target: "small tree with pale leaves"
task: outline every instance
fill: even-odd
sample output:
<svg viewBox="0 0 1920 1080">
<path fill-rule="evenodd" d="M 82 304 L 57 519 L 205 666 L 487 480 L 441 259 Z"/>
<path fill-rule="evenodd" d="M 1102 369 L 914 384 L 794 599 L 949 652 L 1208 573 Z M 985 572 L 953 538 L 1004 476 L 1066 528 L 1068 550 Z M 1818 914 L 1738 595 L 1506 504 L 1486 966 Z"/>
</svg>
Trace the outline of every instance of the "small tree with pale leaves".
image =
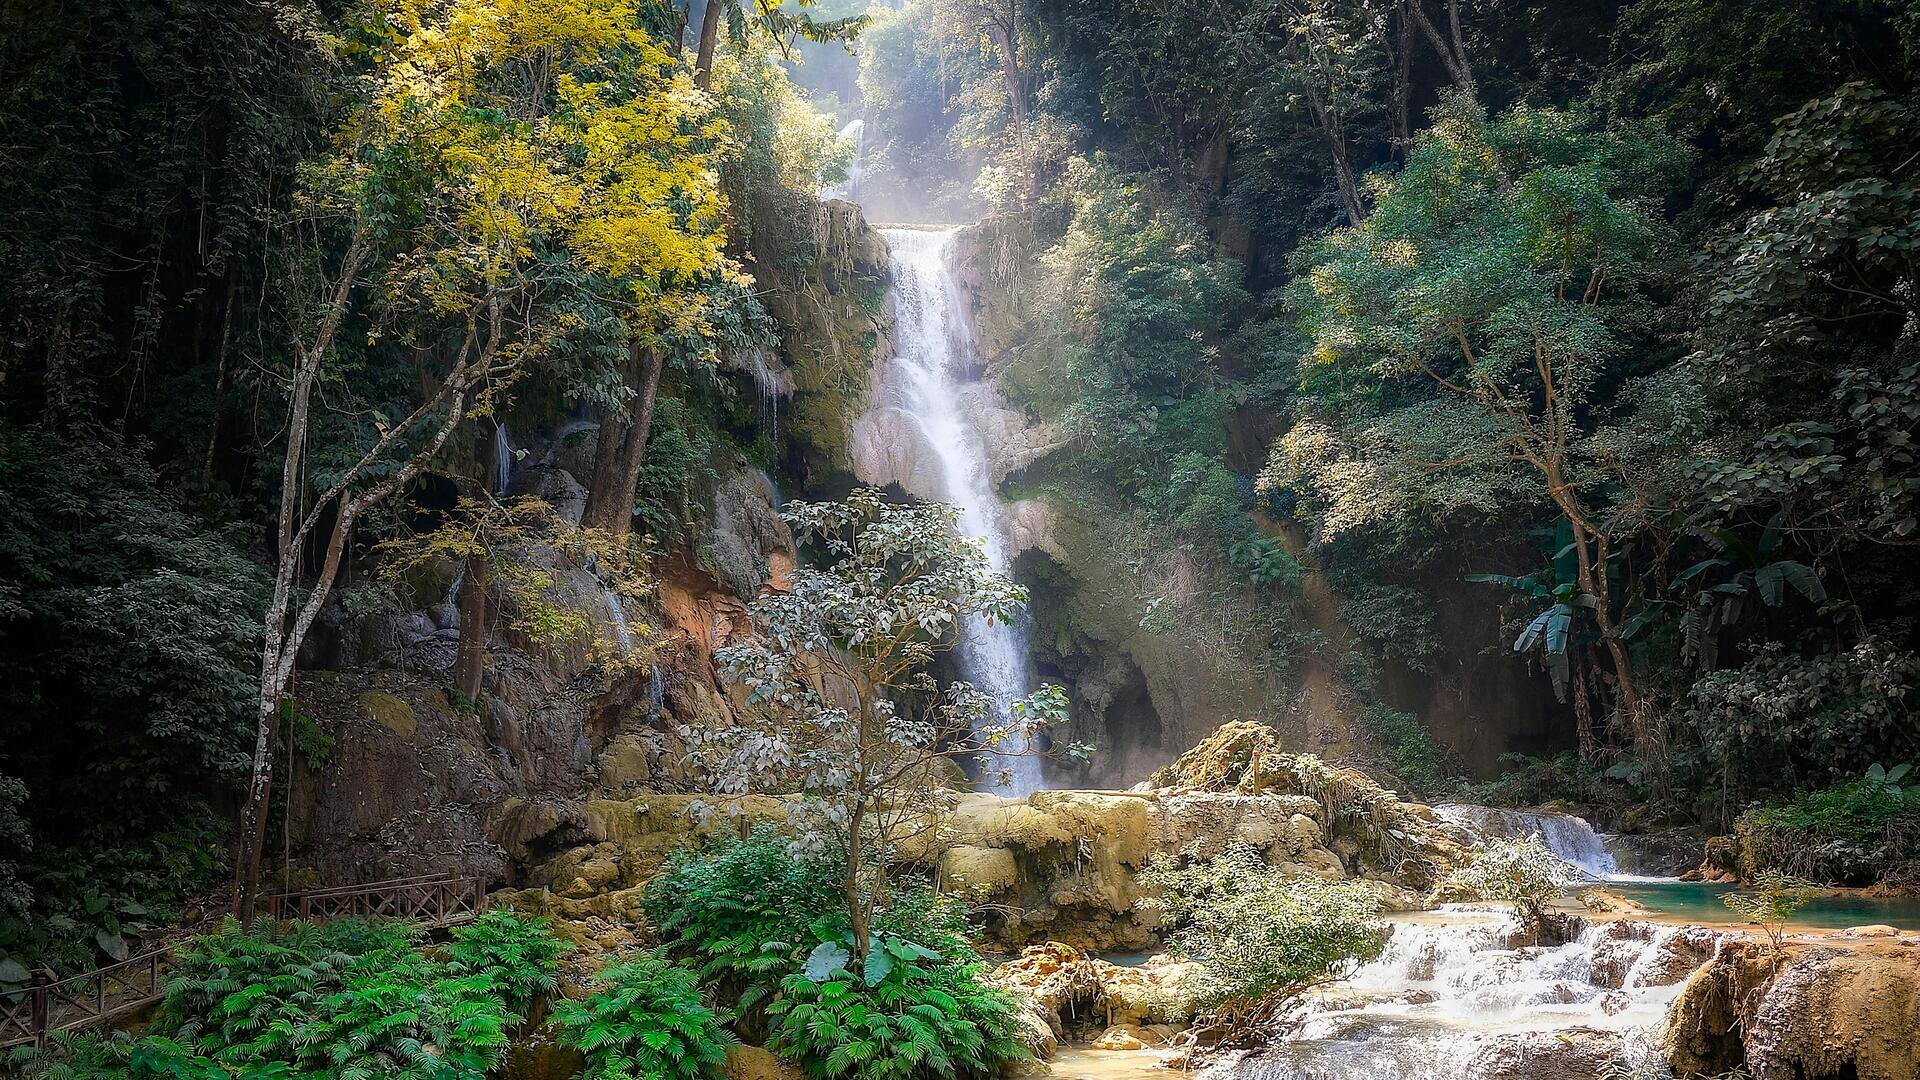
<svg viewBox="0 0 1920 1080">
<path fill-rule="evenodd" d="M 1819 886 L 1812 882 L 1793 877 L 1778 869 L 1765 869 L 1756 874 L 1747 889 L 1725 894 L 1720 898 L 1724 905 L 1750 923 L 1760 927 L 1769 944 L 1776 963 L 1784 954 L 1785 924 L 1799 911 L 1819 895 Z"/>
<path fill-rule="evenodd" d="M 1531 929 L 1537 931 L 1547 907 L 1584 878 L 1582 871 L 1553 852 L 1537 834 L 1518 838 L 1493 837 L 1475 854 L 1469 864 L 1452 872 L 1435 888 L 1439 899 L 1513 903 Z"/>
<path fill-rule="evenodd" d="M 1058 687 L 1044 687 L 1011 710 L 1011 721 L 992 722 L 987 695 L 964 681 L 941 687 L 926 670 L 936 655 L 954 647 L 966 619 L 1007 619 L 1025 602 L 1025 590 L 991 567 L 980 545 L 957 534 L 955 510 L 942 504 L 890 504 L 878 490 L 861 488 L 840 503 L 792 504 L 784 515 L 799 545 L 825 555 L 822 565 L 796 568 L 788 591 L 766 594 L 750 608 L 757 635 L 715 654 L 727 679 L 744 688 L 763 718 L 722 730 L 681 729 L 694 757 L 711 772 L 717 792 L 734 795 L 763 791 L 798 793 L 793 825 L 798 846 L 836 851 L 844 856 L 844 891 L 852 932 L 852 967 L 858 967 L 871 950 L 871 915 L 886 893 L 886 868 L 903 845 L 934 828 L 955 795 L 940 779 L 944 759 L 975 757 L 990 764 L 1027 741 L 1014 738 L 1019 728 L 1030 734 L 1065 715 L 1065 699 Z"/>
</svg>

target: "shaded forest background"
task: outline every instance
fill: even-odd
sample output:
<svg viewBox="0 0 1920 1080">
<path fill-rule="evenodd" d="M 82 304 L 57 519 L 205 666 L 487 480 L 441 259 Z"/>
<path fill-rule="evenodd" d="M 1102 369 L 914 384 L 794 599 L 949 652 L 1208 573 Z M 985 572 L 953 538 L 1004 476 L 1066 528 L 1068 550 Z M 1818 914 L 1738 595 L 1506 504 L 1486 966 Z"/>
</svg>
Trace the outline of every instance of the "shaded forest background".
<svg viewBox="0 0 1920 1080">
<path fill-rule="evenodd" d="M 514 254 L 512 415 L 546 422 L 592 412 L 639 436 L 591 493 L 607 521 L 667 550 L 707 511 L 707 462 L 731 452 L 806 483 L 814 457 L 758 414 L 749 381 L 721 362 L 774 340 L 765 282 L 820 254 L 793 209 L 846 175 L 838 122 L 867 118 L 859 196 L 874 220 L 983 221 L 1002 308 L 987 361 L 1014 402 L 1075 440 L 1018 482 L 1086 507 L 1141 546 L 1191 546 L 1217 589 L 1257 599 L 1230 628 L 1248 663 L 1294 672 L 1325 642 L 1297 616 L 1302 576 L 1324 572 L 1357 639 L 1341 676 L 1363 693 L 1388 678 L 1447 679 L 1462 656 L 1495 650 L 1544 673 L 1556 727 L 1546 754 L 1475 777 L 1412 714 L 1368 708 L 1376 765 L 1410 790 L 1520 803 L 1572 797 L 1653 824 L 1729 826 L 1743 814 L 1763 847 L 1821 852 L 1802 873 L 1914 884 L 1920 814 L 1887 775 L 1917 754 L 1914 549 L 1920 505 L 1920 198 L 1919 11 L 1896 0 L 1465 0 L 1183 0 L 1174 4 L 912 0 L 872 11 L 848 55 L 826 26 L 862 13 L 822 3 L 800 27 L 728 7 L 704 98 L 693 98 L 702 10 L 629 4 L 660 57 L 621 77 L 663 80 L 679 134 L 661 201 L 695 261 L 624 259 L 535 214 Z M 394 276 L 369 282 L 330 352 L 299 491 L 315 497 L 442 388 L 492 282 L 458 212 L 435 204 L 417 155 L 367 159 L 349 134 L 381 72 L 379 6 L 167 0 L 5 1 L 0 86 L 0 954 L 112 955 L 121 927 L 223 877 L 254 754 L 263 617 L 274 595 L 290 386 L 354 235 L 337 212 L 345 160 L 360 206 L 378 205 Z M 484 422 L 462 426 L 404 492 L 344 535 L 343 602 L 380 602 L 368 565 L 379 541 L 431 531 L 461 485 L 485 484 L 490 435 Z M 1503 613 L 1497 640 L 1454 642 L 1437 614 L 1466 603 Z M 397 475 L 426 424 L 380 455 L 370 476 Z M 294 546 L 310 577 L 325 553 Z"/>
</svg>

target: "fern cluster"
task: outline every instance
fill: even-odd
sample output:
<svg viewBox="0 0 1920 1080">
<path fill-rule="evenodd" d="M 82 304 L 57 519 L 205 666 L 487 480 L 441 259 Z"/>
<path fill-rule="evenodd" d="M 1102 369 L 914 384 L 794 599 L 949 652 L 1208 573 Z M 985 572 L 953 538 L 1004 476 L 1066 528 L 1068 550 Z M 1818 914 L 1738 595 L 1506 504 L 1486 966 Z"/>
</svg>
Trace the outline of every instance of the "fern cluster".
<svg viewBox="0 0 1920 1080">
<path fill-rule="evenodd" d="M 824 914 L 844 907 L 836 871 L 822 860 L 795 858 L 775 830 L 762 826 L 747 837 L 726 842 L 708 853 L 682 852 L 645 888 L 645 909 L 661 935 L 667 955 L 690 966 L 703 984 L 744 1013 L 765 1004 L 784 976 L 795 970 L 815 939 L 809 927 Z"/>
<path fill-rule="evenodd" d="M 601 970 L 595 980 L 594 993 L 583 1001 L 559 1000 L 553 1011 L 564 1041 L 583 1052 L 587 1065 L 579 1080 L 704 1080 L 718 1076 L 732 1040 L 721 1028 L 726 1016 L 709 1008 L 702 999 L 694 973 L 671 963 L 658 953 L 641 953 Z"/>
<path fill-rule="evenodd" d="M 42 1066 L 40 1074 L 51 1079 L 91 1080 L 95 1077 L 210 1078 L 328 1077 L 337 1080 L 481 1080 L 501 1060 L 511 1028 L 535 993 L 552 986 L 553 966 L 562 948 L 545 924 L 500 912 L 461 931 L 443 955 L 425 950 L 419 931 L 403 923 L 344 920 L 327 925 L 242 928 L 233 921 L 185 949 L 154 1024 L 145 1037 L 75 1040 L 64 1060 Z"/>
<path fill-rule="evenodd" d="M 452 940 L 445 950 L 448 969 L 455 974 L 479 976 L 487 980 L 491 995 L 500 999 L 510 1014 L 525 1016 L 537 996 L 551 992 L 556 984 L 555 972 L 560 958 L 571 946 L 553 935 L 546 919 L 531 918 L 505 909 L 496 909 L 453 931 Z"/>
<path fill-rule="evenodd" d="M 1006 992 L 981 983 L 978 963 L 948 961 L 903 939 L 880 937 L 874 943 L 889 963 L 877 965 L 870 956 L 864 980 L 839 969 L 821 982 L 800 973 L 782 980 L 782 994 L 770 1007 L 774 1025 L 770 1049 L 798 1063 L 816 1080 L 985 1080 L 1029 1055 L 1021 1036 L 1016 1003 Z"/>
</svg>

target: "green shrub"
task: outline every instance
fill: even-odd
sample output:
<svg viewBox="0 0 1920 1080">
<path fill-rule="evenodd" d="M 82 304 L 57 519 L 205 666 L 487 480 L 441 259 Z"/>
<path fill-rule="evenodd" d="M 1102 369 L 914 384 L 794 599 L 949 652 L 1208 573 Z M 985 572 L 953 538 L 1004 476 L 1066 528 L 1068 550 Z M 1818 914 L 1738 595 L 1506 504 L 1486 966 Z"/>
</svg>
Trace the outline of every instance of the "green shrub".
<svg viewBox="0 0 1920 1080">
<path fill-rule="evenodd" d="M 1446 780 L 1442 748 L 1416 716 L 1377 704 L 1365 710 L 1360 717 L 1362 727 L 1379 747 L 1384 758 L 1383 765 L 1394 777 L 1412 786 L 1412 793 L 1430 794 L 1442 790 Z"/>
<path fill-rule="evenodd" d="M 587 1063 L 582 1080 L 693 1080 L 718 1076 L 731 1041 L 721 1027 L 726 1014 L 713 1011 L 702 1000 L 694 973 L 674 965 L 657 952 L 633 955 L 601 971 L 595 978 L 595 992 L 583 1001 L 558 1000 L 553 1011 L 564 1041 L 584 1053 Z"/>
<path fill-rule="evenodd" d="M 677 854 L 642 894 L 647 913 L 658 929 L 668 956 L 693 968 L 702 983 L 743 1014 L 762 1008 L 820 939 L 837 937 L 848 929 L 839 868 L 832 859 L 796 857 L 776 830 L 764 825 L 746 837 L 728 840 L 709 851 Z M 885 905 L 875 912 L 875 927 L 926 944 L 946 955 L 973 959 L 961 904 L 915 882 L 894 882 Z"/>
<path fill-rule="evenodd" d="M 505 909 L 496 909 L 455 930 L 446 951 L 449 971 L 460 976 L 477 975 L 486 978 L 491 994 L 499 998 L 511 1014 L 525 1016 L 536 996 L 554 989 L 556 963 L 572 946 L 554 936 L 550 922 L 543 918 L 530 918 Z"/>
<path fill-rule="evenodd" d="M 1496 837 L 1488 840 L 1468 865 L 1452 872 L 1437 886 L 1436 893 L 1442 900 L 1504 902 L 1514 903 L 1530 921 L 1537 922 L 1547 906 L 1580 880 L 1580 871 L 1550 850 L 1540 836 L 1531 834 L 1520 838 Z"/>
<path fill-rule="evenodd" d="M 1818 889 L 1812 883 L 1791 877 L 1776 869 L 1762 870 L 1747 889 L 1722 895 L 1724 905 L 1750 923 L 1761 927 L 1769 942 L 1776 958 L 1782 955 L 1784 924 L 1818 895 Z"/>
<path fill-rule="evenodd" d="M 66 1060 L 41 1065 L 39 1074 L 48 1077 L 328 1077 L 337 1080 L 481 1080 L 499 1063 L 516 1017 L 507 998 L 549 982 L 557 951 L 543 925 L 502 913 L 465 932 L 442 958 L 421 948 L 420 931 L 403 923 L 344 920 L 322 926 L 243 929 L 233 921 L 184 949 L 153 1027 L 140 1039 L 121 1037 L 76 1040 Z"/>
<path fill-rule="evenodd" d="M 1861 779 L 1750 810 L 1737 821 L 1736 830 L 1743 840 L 1743 861 L 1748 869 L 1778 868 L 1800 876 L 1842 883 L 1864 883 L 1882 874 L 1895 873 L 1920 862 L 1920 794 L 1899 784 L 1909 773 L 1905 764 L 1889 770 L 1875 763 Z"/>
<path fill-rule="evenodd" d="M 809 928 L 816 919 L 843 906 L 837 871 L 823 860 L 795 858 L 775 830 L 763 825 L 749 836 L 726 842 L 710 852 L 684 852 L 671 859 L 665 870 L 648 884 L 643 895 L 646 912 L 658 929 L 668 955 L 693 967 L 701 982 L 743 1011 L 764 1003 L 785 975 L 796 969 L 815 939 Z"/>
<path fill-rule="evenodd" d="M 866 978 L 856 979 L 841 967 L 817 981 L 804 972 L 788 976 L 781 984 L 782 994 L 769 1008 L 774 1024 L 770 1049 L 798 1062 L 815 1080 L 980 1080 L 998 1075 L 1003 1067 L 1029 1056 L 1021 1037 L 1017 1006 L 1010 995 L 979 981 L 980 965 L 970 959 L 954 961 L 899 937 L 876 935 L 874 941 L 888 963 L 868 963 Z"/>
<path fill-rule="evenodd" d="M 1351 961 L 1377 957 L 1387 937 L 1377 920 L 1382 910 L 1378 895 L 1360 882 L 1328 882 L 1316 877 L 1288 877 L 1245 844 L 1234 844 L 1215 859 L 1181 862 L 1157 855 L 1140 877 L 1141 885 L 1154 893 L 1142 903 L 1163 913 L 1169 927 L 1164 936 L 1172 952 L 1200 963 L 1208 979 L 1202 1002 L 1213 1008 L 1286 997 L 1336 974 Z"/>
</svg>

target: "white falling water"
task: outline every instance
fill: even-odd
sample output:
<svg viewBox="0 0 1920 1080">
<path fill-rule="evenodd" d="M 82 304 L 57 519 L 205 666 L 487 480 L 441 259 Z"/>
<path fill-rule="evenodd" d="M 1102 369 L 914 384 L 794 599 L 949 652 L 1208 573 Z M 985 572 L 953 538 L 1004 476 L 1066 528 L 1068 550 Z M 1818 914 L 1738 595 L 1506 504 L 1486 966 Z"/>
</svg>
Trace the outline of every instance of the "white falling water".
<svg viewBox="0 0 1920 1080">
<path fill-rule="evenodd" d="M 1002 520 L 1002 507 L 989 473 L 983 439 L 960 402 L 955 379 L 968 367 L 970 349 L 958 286 L 946 260 L 954 230 L 882 229 L 892 252 L 897 345 L 893 364 L 904 392 L 902 406 L 919 427 L 926 448 L 937 458 L 942 498 L 958 510 L 961 533 L 981 541 L 993 570 L 1008 572 L 1011 558 Z M 964 677 L 994 700 L 992 723 L 1011 726 L 1011 704 L 1029 693 L 1028 646 L 1022 625 L 974 617 L 963 629 L 958 655 Z M 1008 783 L 995 789 L 1017 797 L 1044 787 L 1040 762 L 1030 751 L 1021 733 L 1001 745 L 1005 752 L 989 779 L 995 783 L 1004 771 Z"/>
<path fill-rule="evenodd" d="M 822 199 L 843 199 L 851 201 L 858 201 L 864 147 L 864 118 L 856 118 L 842 127 L 837 136 L 843 142 L 852 142 L 853 154 L 849 167 L 847 180 L 844 185 L 825 189 L 820 193 Z"/>
<path fill-rule="evenodd" d="M 494 466 L 493 489 L 495 493 L 504 495 L 508 490 L 511 481 L 514 459 L 505 422 L 496 421 L 494 431 Z"/>
<path fill-rule="evenodd" d="M 1585 819 L 1569 814 L 1515 810 L 1467 804 L 1438 804 L 1433 809 L 1442 819 L 1484 836 L 1523 837 L 1529 835 L 1539 835 L 1551 851 L 1597 878 L 1606 879 L 1620 877 L 1618 863 L 1602 838 Z"/>
</svg>

